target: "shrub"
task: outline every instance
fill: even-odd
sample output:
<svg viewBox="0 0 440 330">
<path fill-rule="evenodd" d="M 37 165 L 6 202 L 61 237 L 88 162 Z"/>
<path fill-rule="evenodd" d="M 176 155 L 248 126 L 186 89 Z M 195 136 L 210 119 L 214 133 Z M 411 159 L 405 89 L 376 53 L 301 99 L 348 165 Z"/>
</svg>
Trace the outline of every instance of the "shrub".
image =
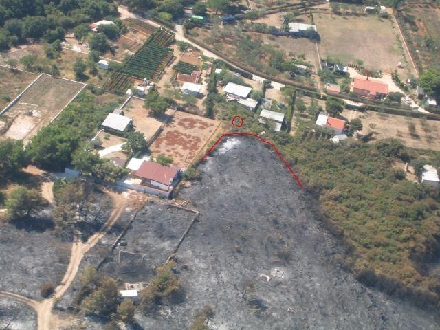
<svg viewBox="0 0 440 330">
<path fill-rule="evenodd" d="M 43 298 L 47 298 L 51 296 L 54 292 L 54 288 L 53 284 L 48 282 L 49 283 L 44 283 L 41 287 L 41 295 Z"/>
</svg>

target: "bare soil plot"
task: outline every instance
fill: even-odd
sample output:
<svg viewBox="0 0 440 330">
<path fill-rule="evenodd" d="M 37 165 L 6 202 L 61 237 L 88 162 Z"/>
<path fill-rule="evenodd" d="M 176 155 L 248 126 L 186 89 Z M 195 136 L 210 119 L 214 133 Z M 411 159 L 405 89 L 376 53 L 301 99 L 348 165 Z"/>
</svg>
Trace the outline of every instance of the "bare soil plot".
<svg viewBox="0 0 440 330">
<path fill-rule="evenodd" d="M 13 48 L 9 51 L 1 54 L 1 61 L 3 64 L 6 63 L 7 59 L 11 59 L 20 60 L 23 56 L 30 55 L 45 56 L 44 53 L 44 46 L 42 45 L 36 44 L 34 45 L 22 45 Z"/>
<path fill-rule="evenodd" d="M 189 63 L 198 67 L 200 67 L 202 63 L 202 59 L 201 58 L 202 54 L 200 52 L 194 51 L 189 51 L 191 52 L 186 52 L 180 56 L 180 60 L 184 62 Z M 178 53 L 175 50 L 174 54 Z"/>
<path fill-rule="evenodd" d="M 17 70 L 11 70 L 7 68 L 0 67 L 0 110 L 4 108 L 11 101 L 26 87 L 39 75 L 33 73 L 29 73 Z"/>
<path fill-rule="evenodd" d="M 127 105 L 123 110 L 125 115 L 133 120 L 133 124 L 135 131 L 142 132 L 148 141 L 154 135 L 161 125 L 170 118 L 172 112 L 169 110 L 162 116 L 158 118 L 154 117 L 148 110 L 143 107 L 144 102 L 142 99 L 132 98 Z"/>
<path fill-rule="evenodd" d="M 265 92 L 265 97 L 276 101 L 279 103 L 285 103 L 284 98 L 281 91 L 274 88 L 267 88 Z"/>
<path fill-rule="evenodd" d="M 5 137 L 18 140 L 24 139 L 29 140 L 32 136 L 36 134 L 38 130 L 49 123 L 52 118 L 62 109 L 66 106 L 75 95 L 84 85 L 73 81 L 62 79 L 57 79 L 47 75 L 43 75 L 38 79 L 36 83 L 27 90 L 18 101 L 5 113 L 5 117 L 9 120 L 9 129 L 2 135 Z"/>
<path fill-rule="evenodd" d="M 372 136 L 379 140 L 387 138 L 396 138 L 402 141 L 408 147 L 440 151 L 440 146 L 438 142 L 440 139 L 440 121 L 427 120 L 425 119 L 411 118 L 403 116 L 387 114 L 382 114 L 370 111 L 363 113 L 351 110 L 343 110 L 343 116 L 350 120 L 356 118 L 360 118 L 362 122 L 363 126 L 362 134 L 367 134 L 371 132 L 376 133 Z M 411 135 L 410 127 L 414 127 Z"/>
<path fill-rule="evenodd" d="M 258 19 L 253 21 L 255 23 L 264 23 L 270 26 L 278 26 L 278 27 L 282 26 L 283 22 L 283 13 L 275 13 L 273 14 L 269 14 L 259 18 Z"/>
<path fill-rule="evenodd" d="M 220 123 L 219 121 L 205 118 L 199 116 L 177 111 L 172 119 L 152 145 L 150 149 L 154 156 L 162 154 L 173 158 L 173 165 L 183 168 L 187 168 L 194 158 L 212 135 Z"/>
<path fill-rule="evenodd" d="M 380 69 L 387 73 L 391 73 L 396 69 L 398 62 L 404 62 L 403 53 L 399 48 L 397 30 L 393 27 L 391 19 L 381 19 L 375 15 L 358 17 L 350 16 L 340 16 L 329 14 L 321 14 L 314 17 L 321 40 L 319 47 L 322 59 L 328 56 L 337 58 L 344 63 L 355 63 L 357 59 L 364 61 L 365 67 L 373 69 Z"/>
</svg>

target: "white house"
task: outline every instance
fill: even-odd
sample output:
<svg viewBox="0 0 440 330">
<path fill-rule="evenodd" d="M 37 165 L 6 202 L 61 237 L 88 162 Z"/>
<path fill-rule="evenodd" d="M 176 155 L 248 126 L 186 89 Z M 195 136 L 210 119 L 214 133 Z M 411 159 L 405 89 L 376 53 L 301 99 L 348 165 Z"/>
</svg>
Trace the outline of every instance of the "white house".
<svg viewBox="0 0 440 330">
<path fill-rule="evenodd" d="M 427 185 L 438 187 L 440 181 L 437 170 L 436 168 L 430 165 L 424 165 L 423 167 L 423 171 L 421 175 L 421 183 Z"/>
<path fill-rule="evenodd" d="M 289 30 L 289 32 L 294 33 L 299 33 L 307 31 L 317 31 L 316 26 L 317 25 L 312 25 L 308 24 L 293 22 L 295 23 L 290 23 L 288 24 Z"/>
<path fill-rule="evenodd" d="M 181 88 L 181 92 L 186 95 L 192 95 L 198 97 L 202 95 L 201 91 L 202 91 L 203 86 L 189 82 L 185 82 Z"/>
<path fill-rule="evenodd" d="M 333 130 L 335 135 L 341 135 L 343 131 L 345 128 L 345 122 L 344 120 L 331 117 L 326 114 L 324 114 L 320 113 L 316 121 L 316 125 L 323 127 L 326 127 Z"/>
<path fill-rule="evenodd" d="M 243 86 L 230 82 L 224 87 L 223 91 L 227 94 L 227 96 L 234 98 L 239 98 L 244 99 L 248 98 L 249 94 L 251 93 L 252 89 L 251 87 Z"/>
<path fill-rule="evenodd" d="M 285 115 L 284 113 L 281 113 L 273 111 L 267 110 L 262 110 L 260 114 L 261 119 L 262 118 L 274 120 L 275 124 L 275 129 L 273 129 L 277 132 L 281 130 L 281 127 L 284 121 Z"/>
<path fill-rule="evenodd" d="M 132 124 L 132 119 L 129 118 L 122 115 L 113 113 L 109 113 L 104 121 L 101 126 L 102 126 L 103 130 L 120 132 L 120 133 L 124 132 L 130 128 Z"/>
<path fill-rule="evenodd" d="M 90 27 L 92 31 L 96 32 L 99 26 L 102 25 L 114 25 L 116 24 L 112 21 L 106 20 L 103 20 L 90 24 Z"/>
<path fill-rule="evenodd" d="M 120 290 L 119 292 L 122 299 L 132 299 L 133 301 L 137 301 L 139 297 L 138 296 L 138 291 L 136 290 Z"/>
<path fill-rule="evenodd" d="M 252 111 L 254 111 L 258 103 L 259 102 L 251 98 L 247 98 L 245 99 L 239 99 L 238 102 L 239 103 L 243 105 L 247 108 Z"/>
<path fill-rule="evenodd" d="M 98 67 L 101 69 L 108 70 L 109 68 L 109 62 L 106 60 L 100 60 L 98 63 Z"/>
</svg>

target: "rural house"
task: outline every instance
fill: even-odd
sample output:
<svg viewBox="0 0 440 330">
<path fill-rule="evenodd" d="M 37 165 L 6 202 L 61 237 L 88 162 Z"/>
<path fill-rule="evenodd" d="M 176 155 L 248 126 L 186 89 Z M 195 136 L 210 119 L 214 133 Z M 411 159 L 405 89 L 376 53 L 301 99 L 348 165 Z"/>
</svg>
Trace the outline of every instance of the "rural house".
<svg viewBox="0 0 440 330">
<path fill-rule="evenodd" d="M 182 93 L 186 95 L 191 95 L 197 97 L 198 97 L 202 96 L 202 92 L 201 94 L 202 88 L 204 86 L 189 82 L 185 82 L 181 88 Z"/>
<path fill-rule="evenodd" d="M 284 122 L 285 115 L 286 114 L 268 110 L 262 110 L 260 114 L 260 118 L 265 118 L 260 121 L 264 123 L 264 119 L 268 119 L 274 120 L 275 124 L 275 129 L 273 129 L 277 132 L 280 131 L 282 126 Z"/>
<path fill-rule="evenodd" d="M 333 68 L 333 73 L 334 73 L 345 76 L 349 76 L 349 74 L 348 67 L 343 65 L 344 64 L 335 64 Z"/>
<path fill-rule="evenodd" d="M 323 127 L 325 127 L 333 130 L 335 135 L 341 135 L 343 131 L 345 128 L 345 121 L 341 119 L 330 117 L 329 115 L 321 113 L 322 114 L 319 114 L 317 119 L 316 121 L 316 125 Z"/>
<path fill-rule="evenodd" d="M 360 96 L 372 98 L 382 98 L 388 94 L 388 85 L 382 82 L 378 81 L 371 80 L 367 77 L 365 78 L 355 77 L 353 87 L 353 92 Z"/>
<path fill-rule="evenodd" d="M 138 291 L 136 290 L 120 290 L 119 293 L 122 300 L 129 299 L 134 300 L 132 301 L 137 301 L 139 300 Z"/>
<path fill-rule="evenodd" d="M 299 23 L 295 22 L 293 23 L 289 23 L 288 25 L 289 31 L 288 29 L 289 34 L 295 37 L 299 37 L 314 38 L 319 37 L 317 30 L 316 25 L 312 25 L 303 23 Z"/>
<path fill-rule="evenodd" d="M 142 180 L 142 185 L 151 186 L 165 191 L 169 191 L 178 182 L 179 176 L 179 170 L 175 168 L 171 168 L 166 166 L 161 165 L 155 162 L 144 161 L 139 168 L 139 169 L 134 172 L 134 176 Z"/>
<path fill-rule="evenodd" d="M 92 31 L 97 32 L 98 27 L 101 25 L 114 25 L 116 24 L 112 21 L 106 20 L 103 20 L 90 24 L 90 27 Z"/>
<path fill-rule="evenodd" d="M 421 176 L 421 183 L 427 185 L 438 187 L 440 181 L 437 170 L 436 168 L 430 165 L 425 165 L 424 164 L 423 169 Z"/>
<path fill-rule="evenodd" d="M 178 82 L 189 82 L 194 83 L 194 84 L 198 82 L 201 76 L 201 72 L 199 71 L 194 71 L 189 75 L 190 74 L 179 73 L 177 74 L 176 79 Z"/>
<path fill-rule="evenodd" d="M 133 128 L 132 125 L 132 119 L 122 115 L 114 113 L 109 113 L 104 121 L 101 126 L 107 132 L 113 133 L 116 134 L 120 134 L 129 131 Z"/>
<path fill-rule="evenodd" d="M 252 89 L 251 87 L 244 86 L 229 82 L 224 88 L 223 90 L 225 94 L 229 97 L 234 98 L 239 98 L 244 99 L 248 98 L 249 94 L 251 93 Z"/>
<path fill-rule="evenodd" d="M 248 98 L 244 99 L 239 99 L 238 102 L 239 103 L 246 107 L 248 109 L 252 111 L 254 111 L 258 104 L 258 101 L 255 100 L 251 98 Z"/>
</svg>

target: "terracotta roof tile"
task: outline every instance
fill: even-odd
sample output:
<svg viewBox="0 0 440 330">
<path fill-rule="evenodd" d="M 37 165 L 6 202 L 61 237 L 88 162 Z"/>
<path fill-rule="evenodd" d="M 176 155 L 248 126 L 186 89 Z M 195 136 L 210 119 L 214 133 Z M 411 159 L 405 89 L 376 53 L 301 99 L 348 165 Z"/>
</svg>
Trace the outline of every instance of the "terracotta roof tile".
<svg viewBox="0 0 440 330">
<path fill-rule="evenodd" d="M 167 185 L 169 185 L 171 180 L 175 178 L 178 172 L 177 170 L 169 167 L 163 166 L 159 164 L 154 162 L 144 161 L 138 170 L 134 174 L 135 176 L 146 179 L 151 180 Z"/>
</svg>

